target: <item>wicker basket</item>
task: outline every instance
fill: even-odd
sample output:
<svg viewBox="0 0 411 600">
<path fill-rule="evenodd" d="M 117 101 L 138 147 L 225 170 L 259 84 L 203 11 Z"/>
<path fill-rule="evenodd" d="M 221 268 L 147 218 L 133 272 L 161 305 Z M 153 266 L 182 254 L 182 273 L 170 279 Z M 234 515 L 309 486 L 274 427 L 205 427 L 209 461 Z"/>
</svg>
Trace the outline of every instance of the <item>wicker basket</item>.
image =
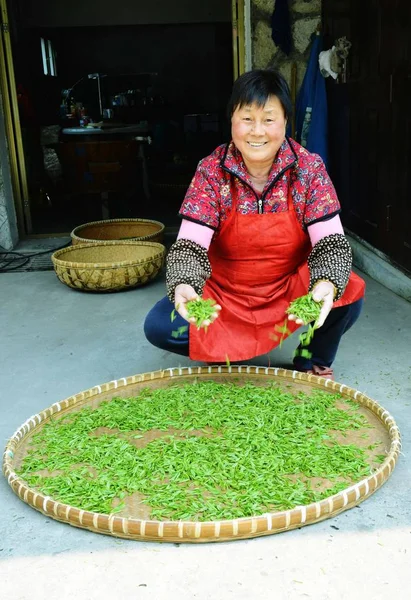
<svg viewBox="0 0 411 600">
<path fill-rule="evenodd" d="M 85 244 L 78 244 L 56 251 L 52 256 L 52 260 L 57 276 L 61 282 L 72 288 L 84 291 L 101 292 L 115 292 L 143 285 L 155 278 L 159 273 L 163 265 L 165 253 L 165 247 L 161 244 L 154 242 L 136 242 L 132 241 L 116 242 L 115 241 Z"/>
<path fill-rule="evenodd" d="M 362 393 L 339 383 L 312 375 L 283 369 L 248 366 L 211 366 L 169 369 L 132 376 L 94 387 L 55 404 L 28 419 L 14 434 L 8 442 L 4 454 L 3 471 L 13 491 L 25 502 L 49 517 L 88 530 L 124 538 L 148 541 L 193 542 L 223 541 L 255 537 L 282 532 L 318 522 L 336 515 L 357 505 L 374 493 L 389 477 L 395 466 L 401 450 L 400 434 L 393 417 L 376 402 Z M 30 447 L 31 436 L 57 415 L 64 415 L 87 406 L 95 408 L 103 401 L 118 397 L 136 396 L 144 388 L 166 387 L 171 385 L 193 383 L 197 380 L 239 383 L 249 381 L 259 386 L 274 382 L 284 386 L 288 390 L 309 392 L 314 388 L 341 394 L 343 398 L 350 399 L 358 404 L 358 409 L 369 416 L 369 420 L 377 424 L 386 444 L 387 454 L 383 462 L 370 475 L 338 493 L 317 502 L 277 512 L 253 515 L 242 518 L 217 521 L 163 521 L 147 520 L 136 512 L 126 516 L 99 514 L 59 502 L 43 495 L 28 485 L 16 472 Z"/>
<path fill-rule="evenodd" d="M 123 240 L 162 242 L 164 238 L 165 225 L 158 221 L 143 219 L 113 219 L 86 223 L 75 228 L 71 233 L 72 244 L 98 243 L 105 241 L 125 241 Z"/>
</svg>

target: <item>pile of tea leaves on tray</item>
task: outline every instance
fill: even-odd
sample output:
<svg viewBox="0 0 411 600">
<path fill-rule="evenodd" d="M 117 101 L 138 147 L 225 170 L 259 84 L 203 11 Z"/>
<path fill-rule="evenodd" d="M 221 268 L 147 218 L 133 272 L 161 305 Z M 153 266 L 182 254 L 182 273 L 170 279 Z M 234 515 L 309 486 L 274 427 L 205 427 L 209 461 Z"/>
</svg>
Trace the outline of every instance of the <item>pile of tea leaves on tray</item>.
<svg viewBox="0 0 411 600">
<path fill-rule="evenodd" d="M 372 468 L 366 440 L 364 449 L 348 442 L 350 430 L 367 440 L 369 423 L 358 410 L 356 403 L 329 392 L 314 389 L 310 394 L 294 393 L 274 383 L 261 387 L 251 382 L 223 383 L 197 380 L 193 383 L 176 385 L 163 389 L 143 389 L 137 397 L 105 400 L 96 408 L 87 407 L 51 420 L 33 437 L 18 474 L 32 487 L 55 500 L 83 509 L 103 513 L 125 513 L 127 498 L 136 493 L 149 511 L 151 520 L 216 520 L 242 517 L 288 509 L 322 499 L 369 475 Z M 347 436 L 342 444 L 336 437 Z"/>
</svg>

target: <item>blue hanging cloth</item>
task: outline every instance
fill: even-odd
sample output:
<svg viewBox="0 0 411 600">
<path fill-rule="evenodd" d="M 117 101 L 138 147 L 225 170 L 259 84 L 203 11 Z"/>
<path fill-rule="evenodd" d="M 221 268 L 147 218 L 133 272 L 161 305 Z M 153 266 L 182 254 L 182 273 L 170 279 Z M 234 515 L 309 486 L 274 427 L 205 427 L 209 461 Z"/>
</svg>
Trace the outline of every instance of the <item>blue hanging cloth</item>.
<svg viewBox="0 0 411 600">
<path fill-rule="evenodd" d="M 306 72 L 296 102 L 296 141 L 301 143 L 302 139 L 303 127 L 307 114 L 307 108 L 311 108 L 311 120 L 308 127 L 308 131 L 305 131 L 304 139 L 306 139 L 305 147 L 311 152 L 319 154 L 327 167 L 328 161 L 328 116 L 325 80 L 320 72 L 318 60 L 323 44 L 322 36 L 318 34 L 314 37 Z"/>
<path fill-rule="evenodd" d="M 287 55 L 291 54 L 292 46 L 292 41 L 291 26 L 288 3 L 288 0 L 276 0 L 274 10 L 271 18 L 272 38 L 275 44 Z"/>
</svg>

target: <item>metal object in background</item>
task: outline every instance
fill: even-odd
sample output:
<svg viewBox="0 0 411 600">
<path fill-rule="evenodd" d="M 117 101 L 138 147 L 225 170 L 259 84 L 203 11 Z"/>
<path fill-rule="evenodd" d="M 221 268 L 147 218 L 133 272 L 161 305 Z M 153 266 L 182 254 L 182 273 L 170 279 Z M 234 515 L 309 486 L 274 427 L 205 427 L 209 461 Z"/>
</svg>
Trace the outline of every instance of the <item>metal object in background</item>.
<svg viewBox="0 0 411 600">
<path fill-rule="evenodd" d="M 106 75 L 105 74 L 97 73 L 91 73 L 87 75 L 89 79 L 97 79 L 98 95 L 100 118 L 104 117 L 103 116 L 102 96 L 101 87 L 101 78 L 106 77 Z"/>
</svg>

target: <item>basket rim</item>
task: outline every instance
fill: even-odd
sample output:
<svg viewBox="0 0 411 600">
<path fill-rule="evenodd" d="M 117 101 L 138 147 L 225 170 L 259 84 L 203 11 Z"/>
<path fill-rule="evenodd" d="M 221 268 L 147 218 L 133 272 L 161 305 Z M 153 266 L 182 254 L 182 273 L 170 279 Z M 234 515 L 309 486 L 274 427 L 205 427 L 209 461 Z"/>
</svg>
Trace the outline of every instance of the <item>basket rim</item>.
<svg viewBox="0 0 411 600">
<path fill-rule="evenodd" d="M 116 241 L 109 240 L 98 243 L 77 244 L 73 246 L 68 246 L 53 253 L 51 257 L 53 264 L 60 267 L 85 269 L 89 268 L 110 269 L 143 264 L 157 259 L 163 256 L 165 252 L 165 246 L 158 242 L 132 240 Z M 157 251 L 149 257 L 124 261 L 111 262 L 74 262 L 65 260 L 59 257 L 66 253 L 84 249 L 97 248 L 101 248 L 101 246 L 124 246 L 153 246 Z"/>
<path fill-rule="evenodd" d="M 384 484 L 394 469 L 401 450 L 401 438 L 399 429 L 392 415 L 377 402 L 358 390 L 319 376 L 275 367 L 262 367 L 246 365 L 219 366 L 202 367 L 180 367 L 148 372 L 110 381 L 93 387 L 55 403 L 29 418 L 19 427 L 6 444 L 3 459 L 3 472 L 12 490 L 26 503 L 48 516 L 74 526 L 113 536 L 144 541 L 196 542 L 225 541 L 269 535 L 315 523 L 349 509 L 366 499 Z M 34 429 L 54 415 L 101 394 L 123 388 L 133 384 L 163 379 L 168 380 L 200 375 L 227 374 L 265 375 L 290 381 L 313 382 L 318 387 L 338 392 L 366 407 L 378 418 L 389 434 L 391 442 L 389 451 L 382 464 L 369 476 L 335 494 L 316 502 L 272 513 L 215 521 L 169 521 L 148 520 L 97 513 L 62 503 L 33 490 L 16 473 L 13 466 L 14 453 L 21 443 Z"/>
<path fill-rule="evenodd" d="M 94 221 L 85 223 L 77 226 L 71 231 L 70 235 L 71 239 L 82 240 L 90 240 L 90 242 L 97 242 L 100 240 L 90 238 L 85 238 L 78 235 L 81 231 L 87 227 L 92 226 L 110 224 L 141 223 L 149 223 L 154 224 L 159 226 L 159 230 L 144 236 L 138 236 L 139 239 L 144 240 L 151 237 L 157 236 L 163 233 L 165 229 L 165 224 L 156 220 L 140 218 L 120 218 L 118 219 L 110 219 Z M 101 240 L 102 242 L 106 240 Z"/>
</svg>

